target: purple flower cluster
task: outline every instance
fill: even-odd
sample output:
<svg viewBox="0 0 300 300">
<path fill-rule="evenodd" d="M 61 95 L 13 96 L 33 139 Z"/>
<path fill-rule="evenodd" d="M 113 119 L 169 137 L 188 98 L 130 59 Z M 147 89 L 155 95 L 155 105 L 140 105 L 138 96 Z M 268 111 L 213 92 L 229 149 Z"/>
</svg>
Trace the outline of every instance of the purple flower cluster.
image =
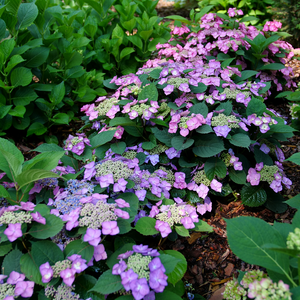
<svg viewBox="0 0 300 300">
<path fill-rule="evenodd" d="M 69 135 L 65 143 L 65 145 L 64 149 L 68 151 L 72 151 L 74 153 L 78 155 L 80 155 L 84 152 L 85 146 L 86 145 L 91 146 L 89 140 L 84 133 L 76 133 L 77 136 L 75 137 L 71 135 Z"/>
<path fill-rule="evenodd" d="M 112 274 L 121 276 L 122 284 L 124 288 L 127 292 L 131 292 L 135 300 L 140 300 L 142 299 L 155 300 L 155 293 L 162 293 L 167 285 L 168 285 L 166 271 L 158 256 L 161 255 L 154 249 L 150 248 L 146 245 L 134 245 L 132 250 L 118 256 L 119 262 L 113 266 Z"/>
</svg>

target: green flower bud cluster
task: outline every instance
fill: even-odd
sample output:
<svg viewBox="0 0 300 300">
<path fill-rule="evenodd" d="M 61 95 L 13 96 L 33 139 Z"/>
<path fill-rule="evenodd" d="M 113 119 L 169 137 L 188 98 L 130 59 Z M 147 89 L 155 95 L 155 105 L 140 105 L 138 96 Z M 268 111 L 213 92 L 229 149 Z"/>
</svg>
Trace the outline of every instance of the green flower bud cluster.
<svg viewBox="0 0 300 300">
<path fill-rule="evenodd" d="M 267 181 L 270 185 L 274 179 L 274 174 L 278 172 L 279 172 L 279 170 L 278 166 L 275 165 L 271 166 L 264 165 L 261 171 L 259 171 L 259 172 L 261 176 L 261 181 Z"/>
<path fill-rule="evenodd" d="M 294 119 L 298 119 L 298 117 L 297 113 L 298 113 L 300 109 L 300 105 L 295 103 L 293 104 L 290 106 L 289 105 L 290 114 L 293 120 Z"/>
<path fill-rule="evenodd" d="M 300 228 L 295 228 L 294 232 L 290 232 L 288 235 L 287 240 L 287 248 L 290 249 L 294 249 L 300 251 Z"/>
<path fill-rule="evenodd" d="M 60 272 L 68 268 L 71 268 L 72 262 L 69 260 L 68 259 L 61 261 L 57 261 L 53 267 L 52 265 L 53 273 L 53 277 L 55 278 L 60 277 Z"/>
<path fill-rule="evenodd" d="M 241 287 L 236 279 L 235 279 L 226 283 L 225 290 L 223 294 L 223 299 L 230 300 L 244 300 L 248 299 L 246 290 L 242 287 Z"/>
<path fill-rule="evenodd" d="M 168 106 L 166 102 L 162 102 L 160 106 L 157 110 L 158 110 L 157 116 L 161 116 L 165 117 L 169 114 L 171 110 L 169 106 Z"/>
<path fill-rule="evenodd" d="M 262 279 L 267 277 L 267 275 L 262 272 L 264 271 L 257 270 L 254 270 L 246 272 L 242 279 L 240 283 L 244 288 L 248 288 L 250 283 L 253 283 L 255 280 L 260 281 Z"/>
<path fill-rule="evenodd" d="M 239 124 L 240 120 L 234 116 L 233 115 L 227 116 L 224 114 L 221 113 L 216 116 L 212 117 L 211 124 L 213 127 L 218 126 L 222 126 L 226 125 L 230 128 L 239 128 Z"/>
<path fill-rule="evenodd" d="M 99 229 L 104 221 L 113 221 L 117 220 L 118 217 L 115 215 L 114 211 L 116 207 L 116 204 L 112 204 L 106 203 L 100 200 L 95 205 L 91 203 L 86 203 L 81 210 L 80 215 L 82 218 L 79 219 L 79 227 L 83 227 L 86 226 L 93 229 Z"/>
<path fill-rule="evenodd" d="M 148 151 L 150 155 L 159 154 L 163 153 L 169 148 L 166 145 L 160 144 L 156 146 L 152 149 Z"/>
<path fill-rule="evenodd" d="M 45 289 L 45 296 L 54 300 L 78 300 L 80 297 L 80 295 L 76 294 L 73 292 L 74 288 L 68 286 L 63 283 L 64 284 L 59 285 L 56 290 L 53 286 L 47 285 L 47 287 Z"/>
<path fill-rule="evenodd" d="M 137 274 L 139 279 L 142 278 L 146 278 L 148 282 L 149 279 L 150 271 L 148 266 L 152 259 L 152 257 L 150 256 L 143 256 L 143 255 L 139 253 L 135 253 L 130 256 L 129 256 L 127 264 L 128 270 L 131 269 Z"/>
<path fill-rule="evenodd" d="M 172 170 L 164 168 L 166 167 L 161 166 L 159 169 L 167 173 L 167 178 L 164 178 L 164 180 L 171 184 L 173 187 L 174 181 L 175 183 L 175 176 L 173 172 L 172 171 Z"/>
<path fill-rule="evenodd" d="M 185 123 L 188 121 L 193 117 L 181 117 L 180 120 L 179 127 L 182 128 L 188 128 L 187 124 Z"/>
<path fill-rule="evenodd" d="M 221 156 L 221 160 L 225 163 L 226 167 L 228 167 L 233 164 L 230 163 L 231 155 L 228 153 L 222 153 Z"/>
<path fill-rule="evenodd" d="M 193 178 L 193 180 L 194 180 L 197 185 L 198 183 L 198 185 L 202 183 L 203 184 L 207 186 L 210 186 L 211 181 L 208 179 L 206 175 L 204 170 L 199 170 L 201 171 L 196 172 Z"/>
<path fill-rule="evenodd" d="M 114 181 L 116 182 L 120 179 L 122 178 L 126 179 L 130 177 L 133 173 L 133 172 L 124 162 L 120 161 L 114 161 L 108 160 L 101 164 L 97 164 L 95 167 L 96 171 L 96 177 L 99 177 L 104 175 L 113 174 Z"/>
<path fill-rule="evenodd" d="M 128 89 L 136 96 L 140 93 L 142 89 L 140 89 L 142 88 L 136 85 L 132 85 L 134 86 L 129 86 Z"/>
<path fill-rule="evenodd" d="M 288 285 L 283 283 L 284 282 L 280 280 L 278 283 L 274 282 L 269 278 L 265 278 L 260 281 L 255 280 L 252 284 L 249 284 L 248 295 L 249 297 L 251 294 L 251 298 L 268 300 L 279 300 L 277 299 L 291 300 L 291 293 L 290 293 Z"/>
<path fill-rule="evenodd" d="M 4 299 L 7 296 L 14 296 L 15 286 L 7 283 L 4 283 L 0 284 L 0 299 Z"/>
<path fill-rule="evenodd" d="M 137 104 L 131 107 L 131 111 L 133 111 L 133 110 L 137 112 L 139 116 L 143 115 L 143 113 L 145 110 L 150 108 L 151 106 L 144 103 L 140 103 L 142 104 Z"/>
<path fill-rule="evenodd" d="M 105 116 L 107 112 L 111 109 L 113 105 L 115 105 L 120 101 L 114 97 L 112 98 L 105 99 L 105 100 L 100 102 L 98 106 L 93 109 L 99 112 L 99 116 Z"/>
<path fill-rule="evenodd" d="M 163 212 L 156 215 L 155 218 L 158 220 L 160 220 L 168 223 L 171 228 L 174 224 L 181 224 L 181 219 L 187 216 L 189 216 L 188 212 L 185 211 L 184 206 L 179 206 L 176 204 L 172 204 L 174 205 L 163 205 L 161 206 L 161 210 L 163 210 Z M 170 214 L 171 212 L 171 216 Z"/>
<path fill-rule="evenodd" d="M 121 155 L 124 157 L 128 159 L 134 160 L 132 159 L 136 158 L 137 152 L 133 150 L 130 150 L 125 152 Z"/>
<path fill-rule="evenodd" d="M 27 223 L 31 223 L 32 219 L 30 212 L 21 211 L 19 212 L 6 211 L 0 218 L 0 224 L 6 224 Z"/>
<path fill-rule="evenodd" d="M 251 94 L 250 91 L 238 90 L 239 89 L 232 90 L 229 88 L 225 88 L 223 92 L 221 93 L 220 94 L 220 95 L 225 94 L 226 94 L 226 99 L 234 99 L 235 101 L 237 94 L 242 93 L 246 96 L 244 97 L 247 98 L 252 95 Z"/>
<path fill-rule="evenodd" d="M 189 83 L 189 80 L 186 78 L 174 77 L 176 78 L 172 78 L 167 81 L 167 84 L 172 85 L 176 88 L 180 88 L 178 87 L 183 83 Z"/>
</svg>

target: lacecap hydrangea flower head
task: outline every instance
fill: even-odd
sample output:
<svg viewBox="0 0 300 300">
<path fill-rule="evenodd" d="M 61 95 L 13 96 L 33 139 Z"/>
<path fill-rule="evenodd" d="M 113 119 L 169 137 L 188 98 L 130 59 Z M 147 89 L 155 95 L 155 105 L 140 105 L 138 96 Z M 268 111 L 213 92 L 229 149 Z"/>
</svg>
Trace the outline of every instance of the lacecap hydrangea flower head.
<svg viewBox="0 0 300 300">
<path fill-rule="evenodd" d="M 159 257 L 159 252 L 155 249 L 150 248 L 146 245 L 134 245 L 131 251 L 118 255 L 119 263 L 113 265 L 112 274 L 121 276 L 122 284 L 126 292 L 131 292 L 135 300 L 145 299 L 150 300 L 155 300 L 155 293 L 162 293 L 167 285 L 168 285 L 166 271 Z"/>
</svg>

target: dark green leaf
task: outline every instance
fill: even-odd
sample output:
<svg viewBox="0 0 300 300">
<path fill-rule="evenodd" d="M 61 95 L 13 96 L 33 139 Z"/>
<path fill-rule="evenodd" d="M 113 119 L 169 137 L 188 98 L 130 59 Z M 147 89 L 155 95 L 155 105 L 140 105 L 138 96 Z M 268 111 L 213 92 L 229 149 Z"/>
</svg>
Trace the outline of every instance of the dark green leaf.
<svg viewBox="0 0 300 300">
<path fill-rule="evenodd" d="M 65 257 L 71 256 L 71 255 L 75 254 L 82 255 L 80 256 L 88 262 L 89 262 L 93 256 L 94 252 L 94 247 L 89 244 L 88 242 L 84 242 L 80 240 L 76 240 L 69 243 L 64 250 Z"/>
<path fill-rule="evenodd" d="M 266 110 L 266 105 L 260 100 L 256 98 L 252 97 L 252 98 L 247 107 L 246 112 L 247 116 L 254 114 L 254 113 L 258 115 L 256 116 L 261 116 Z"/>
<path fill-rule="evenodd" d="M 151 83 L 150 85 L 145 86 L 139 94 L 138 96 L 138 100 L 143 100 L 148 98 L 149 100 L 153 101 L 157 101 L 158 99 L 158 92 L 156 87 L 155 84 Z"/>
<path fill-rule="evenodd" d="M 235 80 L 236 84 L 237 83 L 241 81 L 243 81 L 251 77 L 256 75 L 258 72 L 256 71 L 250 70 L 246 70 L 241 72 L 241 77 L 237 76 Z"/>
<path fill-rule="evenodd" d="M 241 199 L 243 204 L 250 207 L 255 207 L 263 205 L 266 202 L 267 198 L 267 194 L 265 190 L 260 186 L 258 186 L 244 185 L 241 191 Z"/>
<path fill-rule="evenodd" d="M 16 250 L 12 250 L 10 253 L 5 256 L 2 265 L 2 273 L 5 275 L 10 275 L 11 272 L 14 271 L 21 273 L 21 269 L 20 260 L 23 255 L 23 254 L 20 250 L 14 249 Z M 2 245 L 1 246 L 2 248 Z"/>
<path fill-rule="evenodd" d="M 27 253 L 22 256 L 20 260 L 21 268 L 21 273 L 24 273 L 26 277 L 27 278 L 31 281 L 33 281 L 38 284 L 40 285 L 44 285 L 41 280 L 42 278 L 41 274 L 39 270 L 39 266 L 36 264 L 35 259 L 30 253 Z"/>
<path fill-rule="evenodd" d="M 15 87 L 22 86 L 26 86 L 30 84 L 33 76 L 30 69 L 23 67 L 18 67 L 20 68 L 15 68 L 11 73 L 11 85 Z"/>
<path fill-rule="evenodd" d="M 33 3 L 21 3 L 20 7 L 19 7 L 17 15 L 18 19 L 17 25 L 17 29 L 20 30 L 26 29 L 28 26 L 32 24 L 38 15 L 38 10 L 37 6 Z"/>
<path fill-rule="evenodd" d="M 269 63 L 271 64 L 267 64 L 261 67 L 260 70 L 280 70 L 285 68 L 285 65 L 280 63 Z"/>
<path fill-rule="evenodd" d="M 89 292 L 93 292 L 93 291 L 104 295 L 114 293 L 122 289 L 123 287 L 122 283 L 121 282 L 121 277 L 118 275 L 114 275 L 112 274 L 112 270 L 107 270 L 100 276 L 97 282 L 93 288 L 89 290 Z"/>
<path fill-rule="evenodd" d="M 37 47 L 39 48 L 34 48 L 27 51 L 23 56 L 26 60 L 25 66 L 30 68 L 34 68 L 38 67 L 44 63 L 45 63 L 49 55 L 50 49 L 51 48 L 41 47 Z"/>
<path fill-rule="evenodd" d="M 137 222 L 135 226 L 135 229 L 140 233 L 147 236 L 150 235 L 154 235 L 159 233 L 155 228 L 156 221 L 154 218 L 146 217 L 141 217 Z"/>
<path fill-rule="evenodd" d="M 208 134 L 208 135 L 201 136 L 201 139 L 197 140 L 193 149 L 194 154 L 198 155 L 197 156 L 206 158 L 207 157 L 211 157 L 218 154 L 225 149 L 224 146 L 223 141 L 218 137 L 212 134 Z"/>
<path fill-rule="evenodd" d="M 243 171 L 238 171 L 233 168 L 229 168 L 229 176 L 232 181 L 238 184 L 245 184 L 246 182 L 246 173 Z"/>
<path fill-rule="evenodd" d="M 198 103 L 189 108 L 189 111 L 192 113 L 197 114 L 201 114 L 205 119 L 208 113 L 208 108 L 205 102 L 201 102 L 199 103 Z"/>
<path fill-rule="evenodd" d="M 236 146 L 241 147 L 248 148 L 250 146 L 251 142 L 251 141 L 248 135 L 240 133 L 233 135 L 229 140 L 230 143 Z"/>
<path fill-rule="evenodd" d="M 189 139 L 185 137 L 181 136 L 176 136 L 172 138 L 171 143 L 171 144 L 177 151 L 186 149 L 190 147 L 194 144 L 194 140 L 193 139 Z"/>
<path fill-rule="evenodd" d="M 112 144 L 111 145 L 111 149 L 114 153 L 122 155 L 120 154 L 123 154 L 126 148 L 126 143 L 124 142 L 117 142 Z"/>
<path fill-rule="evenodd" d="M 111 141 L 113 138 L 116 131 L 117 130 L 110 130 L 108 131 L 100 132 L 100 133 L 93 137 L 90 141 L 91 144 L 93 148 L 95 148 L 105 144 Z"/>
<path fill-rule="evenodd" d="M 209 180 L 212 180 L 215 176 L 215 175 L 221 178 L 223 178 L 226 176 L 227 170 L 225 163 L 219 158 L 215 157 L 211 157 L 213 158 L 209 158 L 205 163 L 204 168 L 206 175 Z"/>
</svg>

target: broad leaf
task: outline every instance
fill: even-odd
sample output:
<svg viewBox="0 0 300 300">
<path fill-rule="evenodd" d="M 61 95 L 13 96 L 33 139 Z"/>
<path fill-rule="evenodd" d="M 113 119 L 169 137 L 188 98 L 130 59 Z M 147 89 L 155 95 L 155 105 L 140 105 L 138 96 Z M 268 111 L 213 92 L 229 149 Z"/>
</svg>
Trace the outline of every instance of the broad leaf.
<svg viewBox="0 0 300 300">
<path fill-rule="evenodd" d="M 265 190 L 260 186 L 258 186 L 244 185 L 241 191 L 241 199 L 243 204 L 250 207 L 257 207 L 262 205 L 266 202 L 267 198 L 267 194 Z"/>
<path fill-rule="evenodd" d="M 187 138 L 182 136 L 176 136 L 172 138 L 171 143 L 171 144 L 177 151 L 186 149 L 190 147 L 194 144 L 194 140 L 192 139 Z"/>
<path fill-rule="evenodd" d="M 91 138 L 90 142 L 93 148 L 95 148 L 105 144 L 111 141 L 113 138 L 116 131 L 117 130 L 111 130 L 107 131 L 101 132 L 92 138 Z"/>
<path fill-rule="evenodd" d="M 2 272 L 4 275 L 8 275 L 13 271 L 15 271 L 21 273 L 21 271 L 20 260 L 23 255 L 23 253 L 19 250 L 15 249 L 5 256 L 2 265 Z M 2 248 L 2 245 L 1 246 Z"/>
<path fill-rule="evenodd" d="M 45 225 L 40 223 L 34 222 L 31 228 L 28 233 L 32 236 L 37 239 L 46 239 L 50 237 L 52 237 L 59 233 L 62 229 L 64 224 L 62 220 L 58 217 L 54 215 L 50 214 L 49 214 L 45 216 L 46 221 Z"/>
<path fill-rule="evenodd" d="M 90 261 L 93 256 L 94 252 L 94 247 L 89 244 L 88 242 L 84 242 L 80 240 L 76 240 L 69 243 L 64 250 L 65 257 L 71 256 L 71 255 L 75 254 L 79 254 L 84 259 L 88 262 Z"/>
<path fill-rule="evenodd" d="M 33 3 L 21 3 L 21 4 L 18 10 L 17 16 L 18 18 L 17 29 L 20 30 L 26 29 L 28 26 L 32 24 L 38 15 L 38 10 L 37 6 Z"/>
<path fill-rule="evenodd" d="M 223 178 L 226 176 L 227 170 L 225 163 L 219 158 L 215 157 L 208 159 L 205 163 L 204 168 L 206 175 L 209 180 L 212 180 L 216 174 L 219 178 Z"/>
<path fill-rule="evenodd" d="M 141 217 L 137 222 L 134 228 L 140 233 L 147 236 L 150 235 L 154 235 L 160 233 L 155 229 L 156 219 L 149 217 Z"/>
<path fill-rule="evenodd" d="M 209 135 L 200 136 L 202 137 L 196 141 L 195 146 L 193 149 L 194 154 L 198 156 L 206 158 L 207 157 L 211 157 L 218 154 L 225 149 L 224 146 L 223 142 L 220 138 L 215 135 L 211 134 L 207 134 Z"/>
<path fill-rule="evenodd" d="M 35 257 L 34 257 L 29 253 L 22 255 L 20 262 L 21 266 L 21 273 L 24 273 L 29 280 L 34 282 L 40 285 L 44 285 L 42 282 L 42 278 L 41 274 L 39 270 L 39 267 L 35 261 Z"/>
<path fill-rule="evenodd" d="M 145 86 L 139 94 L 138 96 L 138 100 L 143 100 L 148 98 L 149 100 L 153 101 L 157 101 L 158 99 L 158 92 L 156 87 L 155 84 L 151 83 L 150 85 Z"/>
<path fill-rule="evenodd" d="M 250 146 L 251 142 L 251 141 L 248 135 L 240 133 L 233 135 L 229 140 L 230 143 L 236 146 L 241 147 L 248 148 Z"/>
</svg>

